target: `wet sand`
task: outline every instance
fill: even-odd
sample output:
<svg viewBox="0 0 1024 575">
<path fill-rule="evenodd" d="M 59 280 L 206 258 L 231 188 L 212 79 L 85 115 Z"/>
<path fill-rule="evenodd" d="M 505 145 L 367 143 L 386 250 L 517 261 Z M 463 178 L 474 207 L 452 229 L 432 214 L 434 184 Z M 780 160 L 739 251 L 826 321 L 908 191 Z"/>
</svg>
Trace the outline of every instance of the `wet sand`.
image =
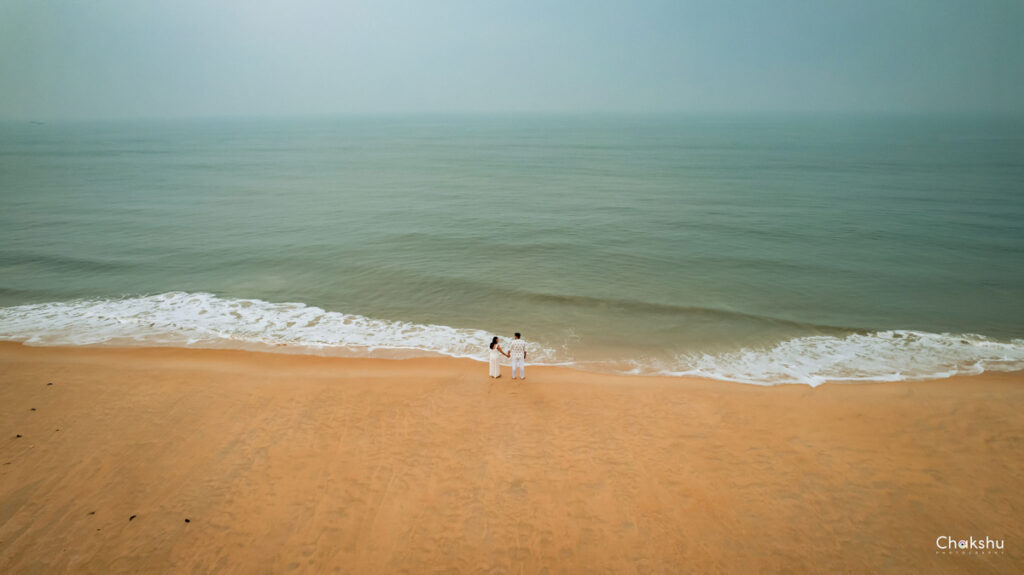
<svg viewBox="0 0 1024 575">
<path fill-rule="evenodd" d="M 907 383 L 762 387 L 694 379 L 606 376 L 558 368 L 529 368 L 526 382 L 488 379 L 486 363 L 449 359 L 391 360 L 325 358 L 231 351 L 162 349 L 36 348 L 0 343 L 0 573 L 462 573 L 681 573 L 837 572 L 1018 573 L 1024 571 L 1024 373 L 1011 373 Z M 1002 553 L 944 555 L 935 544 L 940 535 L 1004 540 Z"/>
</svg>

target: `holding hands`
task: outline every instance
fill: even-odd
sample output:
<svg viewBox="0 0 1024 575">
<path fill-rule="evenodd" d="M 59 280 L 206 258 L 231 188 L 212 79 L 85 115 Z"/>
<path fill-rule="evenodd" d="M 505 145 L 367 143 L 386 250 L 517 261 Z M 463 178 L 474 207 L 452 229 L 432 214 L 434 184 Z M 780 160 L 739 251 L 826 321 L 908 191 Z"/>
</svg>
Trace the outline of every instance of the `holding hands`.
<svg viewBox="0 0 1024 575">
<path fill-rule="evenodd" d="M 520 338 L 520 334 L 516 333 L 508 351 L 501 348 L 498 336 L 493 336 L 489 345 L 489 375 L 493 378 L 501 378 L 500 369 L 499 357 L 503 356 L 510 360 L 512 351 L 516 351 L 516 358 L 512 360 L 513 374 L 513 379 L 515 379 L 516 369 L 518 367 L 520 376 L 525 379 L 526 344 Z"/>
</svg>

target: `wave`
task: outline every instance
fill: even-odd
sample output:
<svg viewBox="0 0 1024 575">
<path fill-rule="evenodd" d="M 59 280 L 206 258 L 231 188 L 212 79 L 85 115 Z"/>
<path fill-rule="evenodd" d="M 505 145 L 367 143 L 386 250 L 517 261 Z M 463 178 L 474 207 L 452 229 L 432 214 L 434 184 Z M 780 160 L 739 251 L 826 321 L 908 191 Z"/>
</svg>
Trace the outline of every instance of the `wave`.
<svg viewBox="0 0 1024 575">
<path fill-rule="evenodd" d="M 401 281 L 416 281 L 435 291 L 462 295 L 486 292 L 495 300 L 516 302 L 522 306 L 557 310 L 572 309 L 589 313 L 604 314 L 612 312 L 632 317 L 642 315 L 677 319 L 681 322 L 696 320 L 711 322 L 719 321 L 745 324 L 751 327 L 787 328 L 792 330 L 837 335 L 863 331 L 862 327 L 807 322 L 774 315 L 757 314 L 717 307 L 683 305 L 629 298 L 560 293 L 556 291 L 538 290 L 520 287 L 508 287 L 506 283 L 460 277 L 440 276 L 429 274 L 416 274 L 403 277 Z"/>
<path fill-rule="evenodd" d="M 300 303 L 273 303 L 255 299 L 224 298 L 208 293 L 169 292 L 163 294 L 115 299 L 94 299 L 22 305 L 0 309 L 0 340 L 18 341 L 31 345 L 91 345 L 104 344 L 231 348 L 269 348 L 275 351 L 336 352 L 342 355 L 403 357 L 428 354 L 481 359 L 492 334 L 481 330 L 372 319 L 363 316 L 330 311 Z M 530 352 L 541 361 L 551 361 L 553 352 L 534 344 Z"/>
<path fill-rule="evenodd" d="M 684 306 L 628 299 L 607 298 L 518 290 L 505 290 L 510 296 L 521 297 L 532 302 L 546 303 L 598 310 L 607 310 L 612 309 L 631 314 L 646 314 L 660 316 L 676 316 L 721 321 L 745 321 L 752 325 L 759 324 L 835 333 L 848 333 L 857 328 L 804 322 L 767 315 L 760 315 L 711 307 Z"/>
<path fill-rule="evenodd" d="M 665 375 L 706 377 L 754 384 L 801 383 L 816 386 L 825 382 L 857 382 L 937 379 L 960 375 L 974 375 L 989 371 L 1024 371 L 1024 338 L 1003 342 L 975 334 L 942 334 L 905 330 L 888 330 L 840 337 L 828 336 L 810 336 L 791 339 L 763 349 L 747 349 L 715 354 L 686 354 L 677 356 L 674 366 L 658 370 Z"/>
<path fill-rule="evenodd" d="M 131 267 L 131 262 L 91 257 L 80 257 L 30 252 L 0 250 L 0 266 L 31 266 L 48 269 L 66 270 L 87 273 L 99 273 L 119 271 Z"/>
<path fill-rule="evenodd" d="M 168 292 L 162 294 L 114 299 L 92 299 L 24 305 L 0 308 L 0 340 L 17 341 L 30 345 L 136 345 L 257 349 L 288 352 L 359 356 L 407 357 L 437 355 L 483 360 L 491 334 L 484 330 L 383 320 L 326 310 L 301 303 L 275 303 L 254 299 L 226 298 L 207 293 Z M 700 377 L 755 384 L 801 383 L 815 386 L 827 381 L 850 382 L 930 379 L 992 371 L 1024 371 L 1024 340 L 997 341 L 980 335 L 941 334 L 904 330 L 796 337 L 771 346 L 712 353 L 685 351 L 672 357 L 640 359 L 620 358 L 602 364 L 573 362 L 571 351 L 530 342 L 531 364 L 574 365 L 580 368 L 624 373 Z"/>
</svg>

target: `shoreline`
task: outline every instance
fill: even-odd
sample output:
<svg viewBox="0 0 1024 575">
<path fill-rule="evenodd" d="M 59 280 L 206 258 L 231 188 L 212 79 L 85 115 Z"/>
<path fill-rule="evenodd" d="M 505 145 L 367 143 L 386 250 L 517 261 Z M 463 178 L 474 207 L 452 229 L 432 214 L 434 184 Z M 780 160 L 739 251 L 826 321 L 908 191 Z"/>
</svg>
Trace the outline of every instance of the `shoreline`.
<svg viewBox="0 0 1024 575">
<path fill-rule="evenodd" d="M 405 362 L 410 361 L 449 362 L 467 370 L 470 365 L 486 366 L 488 361 L 485 357 L 457 356 L 415 348 L 385 348 L 375 351 L 376 356 L 342 355 L 327 353 L 315 353 L 311 347 L 281 345 L 274 347 L 254 344 L 248 347 L 187 347 L 174 344 L 168 345 L 122 345 L 118 343 L 94 343 L 78 345 L 58 344 L 31 344 L 21 341 L 0 340 L 0 348 L 11 346 L 33 349 L 62 350 L 72 352 L 79 350 L 88 350 L 122 352 L 199 352 L 253 354 L 257 356 L 278 356 L 290 358 L 304 358 L 325 360 L 383 362 Z M 958 373 L 941 377 L 912 377 L 905 379 L 830 379 L 817 383 L 795 381 L 775 382 L 760 382 L 692 375 L 671 375 L 660 373 L 647 373 L 592 370 L 586 369 L 577 363 L 544 363 L 534 364 L 527 362 L 527 368 L 537 370 L 554 370 L 554 374 L 564 370 L 586 377 L 616 378 L 718 383 L 760 387 L 775 387 L 796 386 L 814 389 L 829 385 L 855 386 L 903 383 L 919 383 L 993 376 L 1018 375 L 1024 380 L 1024 369 L 1010 370 L 985 370 L 979 373 Z M 501 359 L 502 374 L 511 370 L 507 360 Z"/>
<path fill-rule="evenodd" d="M 211 293 L 177 291 L 146 295 L 48 302 L 0 308 L 0 330 L 5 340 L 46 346 L 165 347 L 224 349 L 338 357 L 370 357 L 393 358 L 443 357 L 485 360 L 486 344 L 494 334 L 474 328 L 382 319 L 320 308 L 299 302 L 284 303 L 220 296 Z M 681 339 L 652 346 L 647 334 L 634 342 L 625 331 L 615 345 L 604 339 L 587 340 L 566 335 L 528 342 L 532 364 L 570 367 L 588 372 L 652 376 L 692 376 L 754 384 L 803 383 L 814 387 L 826 381 L 852 383 L 875 381 L 924 380 L 1003 369 L 1024 370 L 1024 338 L 999 339 L 976 333 L 939 333 L 910 329 L 863 330 L 834 327 L 823 332 L 798 330 L 785 336 L 729 323 L 726 329 L 711 330 L 718 334 L 700 342 L 693 339 L 698 330 Z M 719 311 L 694 308 L 693 312 L 714 314 L 701 320 L 717 325 Z M 727 331 L 739 338 L 724 346 Z"/>
<path fill-rule="evenodd" d="M 510 572 L 780 572 L 1020 572 L 1024 567 L 1024 528 L 1018 516 L 1024 505 L 1024 373 L 1012 372 L 908 382 L 761 386 L 698 378 L 598 374 L 561 367 L 527 367 L 527 381 L 487 378 L 486 365 L 470 359 L 432 358 L 393 360 L 178 348 L 39 347 L 3 341 L 0 351 L 0 571 L 9 572 Z M 935 539 L 941 536 L 1005 540 L 1002 554 L 940 555 Z"/>
</svg>

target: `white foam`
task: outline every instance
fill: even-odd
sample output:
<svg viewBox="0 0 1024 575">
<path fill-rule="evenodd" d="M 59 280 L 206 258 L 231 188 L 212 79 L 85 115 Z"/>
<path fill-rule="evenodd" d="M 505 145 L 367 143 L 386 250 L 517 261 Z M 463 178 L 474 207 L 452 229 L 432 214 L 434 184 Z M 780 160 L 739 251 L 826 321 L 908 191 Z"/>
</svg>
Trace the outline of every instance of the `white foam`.
<svg viewBox="0 0 1024 575">
<path fill-rule="evenodd" d="M 0 308 L 0 340 L 19 341 L 31 345 L 95 345 L 100 344 L 234 348 L 267 348 L 271 350 L 334 353 L 341 355 L 403 357 L 435 354 L 484 360 L 491 334 L 481 330 L 373 319 L 362 316 L 329 311 L 300 303 L 273 303 L 255 299 L 224 298 L 206 293 L 171 292 L 157 295 L 116 299 L 80 300 Z M 531 356 L 542 362 L 550 359 L 554 353 L 535 344 L 529 344 Z"/>
<path fill-rule="evenodd" d="M 329 311 L 300 303 L 273 303 L 255 299 L 225 298 L 206 293 L 173 292 L 149 296 L 46 303 L 0 308 L 0 340 L 17 341 L 32 345 L 124 345 L 229 348 L 355 356 L 402 357 L 437 355 L 485 360 L 490 333 L 482 330 L 374 319 L 363 316 Z M 803 383 L 815 386 L 827 381 L 853 382 L 943 378 L 959 374 L 975 374 L 990 370 L 1003 371 L 1024 370 L 1024 340 L 998 341 L 978 335 L 939 334 L 913 331 L 885 331 L 841 337 L 817 336 L 795 338 L 764 349 L 749 349 L 713 354 L 702 353 L 680 354 L 672 362 L 652 359 L 641 362 L 620 358 L 599 364 L 572 364 L 570 349 L 557 350 L 530 343 L 531 364 L 572 365 L 586 369 L 636 374 L 686 375 L 755 384 Z"/>
<path fill-rule="evenodd" d="M 659 370 L 666 375 L 689 375 L 756 384 L 802 383 L 815 386 L 825 382 L 855 382 L 936 379 L 960 375 L 978 374 L 987 371 L 1011 371 L 1024 370 L 1024 340 L 1018 339 L 1002 342 L 978 335 L 941 334 L 903 330 L 890 330 L 863 334 L 853 334 L 845 337 L 817 336 L 795 338 L 764 349 L 748 349 L 718 354 L 695 354 L 678 356 L 673 366 Z"/>
</svg>

